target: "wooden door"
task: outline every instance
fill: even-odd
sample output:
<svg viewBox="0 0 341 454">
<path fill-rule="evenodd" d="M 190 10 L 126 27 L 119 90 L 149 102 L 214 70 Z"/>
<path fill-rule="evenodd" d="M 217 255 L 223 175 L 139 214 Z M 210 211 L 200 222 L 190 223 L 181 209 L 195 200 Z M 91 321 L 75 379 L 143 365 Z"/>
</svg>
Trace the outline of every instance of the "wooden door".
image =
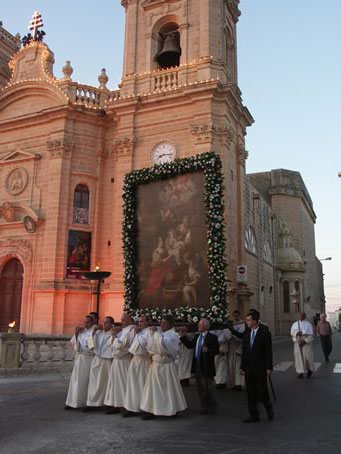
<svg viewBox="0 0 341 454">
<path fill-rule="evenodd" d="M 16 258 L 9 260 L 4 266 L 0 278 L 0 332 L 7 332 L 8 328 L 8 324 L 14 321 L 16 322 L 16 326 L 15 331 L 20 331 L 20 325 L 21 303 L 22 298 L 23 276 L 24 269 L 20 261 Z"/>
</svg>

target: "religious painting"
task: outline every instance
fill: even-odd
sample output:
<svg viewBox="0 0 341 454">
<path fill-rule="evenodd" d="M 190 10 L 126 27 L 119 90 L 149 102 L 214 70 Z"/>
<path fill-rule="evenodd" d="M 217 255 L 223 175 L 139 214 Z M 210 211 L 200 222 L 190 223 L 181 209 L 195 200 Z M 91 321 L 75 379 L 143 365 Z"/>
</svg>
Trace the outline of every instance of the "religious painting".
<svg viewBox="0 0 341 454">
<path fill-rule="evenodd" d="M 178 322 L 195 322 L 204 314 L 213 320 L 220 322 L 227 317 L 228 311 L 226 292 L 227 287 L 226 274 L 226 250 L 224 214 L 223 180 L 220 157 L 216 153 L 210 152 L 183 159 L 134 171 L 126 175 L 123 190 L 123 241 L 125 272 L 125 310 L 134 313 L 136 317 L 142 314 L 150 316 L 152 320 L 159 321 L 165 312 L 171 313 Z"/>
<path fill-rule="evenodd" d="M 82 273 L 85 271 L 90 271 L 91 249 L 91 233 L 89 232 L 70 230 L 68 240 L 67 267 L 66 279 L 84 279 Z"/>
<path fill-rule="evenodd" d="M 204 307 L 209 305 L 209 294 L 207 256 L 207 230 L 205 220 L 204 189 L 204 172 L 197 172 L 181 175 L 165 180 L 144 185 L 140 185 L 137 191 L 138 217 L 137 235 L 138 253 L 138 267 L 137 271 L 138 283 L 138 308 L 148 307 L 173 308 L 181 306 L 196 307 L 200 306 Z"/>
</svg>

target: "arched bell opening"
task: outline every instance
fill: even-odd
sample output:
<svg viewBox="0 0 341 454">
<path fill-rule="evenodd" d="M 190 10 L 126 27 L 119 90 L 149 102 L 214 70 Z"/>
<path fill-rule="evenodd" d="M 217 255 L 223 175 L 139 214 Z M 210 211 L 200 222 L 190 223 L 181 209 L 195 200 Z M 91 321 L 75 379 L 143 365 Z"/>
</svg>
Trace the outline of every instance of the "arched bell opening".
<svg viewBox="0 0 341 454">
<path fill-rule="evenodd" d="M 158 51 L 156 55 L 155 59 L 158 65 L 159 69 L 165 69 L 180 66 L 180 59 L 182 51 L 181 52 L 180 34 L 178 24 L 174 22 L 168 22 L 162 26 L 158 33 Z"/>
</svg>

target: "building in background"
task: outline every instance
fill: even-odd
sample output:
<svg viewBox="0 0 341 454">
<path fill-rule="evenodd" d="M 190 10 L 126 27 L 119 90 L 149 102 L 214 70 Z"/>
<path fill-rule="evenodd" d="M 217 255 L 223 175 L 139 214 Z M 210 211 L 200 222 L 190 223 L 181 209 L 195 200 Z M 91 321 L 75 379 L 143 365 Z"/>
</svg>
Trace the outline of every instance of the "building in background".
<svg viewBox="0 0 341 454">
<path fill-rule="evenodd" d="M 297 172 L 281 169 L 247 175 L 245 208 L 247 264 L 249 277 L 248 284 L 253 294 L 249 299 L 260 311 L 264 320 L 273 320 L 272 324 L 277 334 L 288 334 L 290 326 L 297 315 L 297 307 L 293 305 L 291 295 L 295 289 L 300 295 L 300 310 L 304 311 L 312 322 L 325 310 L 325 302 L 322 264 L 316 256 L 315 245 L 315 229 L 316 217 L 310 196 L 300 174 Z"/>
<path fill-rule="evenodd" d="M 113 273 L 104 285 L 100 313 L 118 316 L 123 306 L 122 189 L 124 176 L 132 170 L 215 150 L 222 158 L 225 190 L 228 279 L 228 296 L 231 309 L 238 308 L 245 314 L 250 307 L 260 309 L 262 319 L 278 334 L 287 333 L 289 325 L 296 317 L 290 296 L 294 287 L 301 292 L 301 309 L 307 310 L 309 319 L 324 308 L 322 267 L 315 257 L 314 223 L 315 216 L 309 196 L 299 173 L 280 170 L 252 175 L 246 175 L 247 153 L 245 147 L 246 128 L 253 123 L 252 116 L 243 104 L 237 78 L 236 28 L 240 13 L 238 0 L 201 0 L 199 10 L 196 0 L 122 0 L 126 15 L 126 33 L 122 81 L 119 90 L 111 91 L 107 88 L 108 78 L 104 69 L 100 74 L 98 87 L 92 87 L 72 81 L 72 65 L 66 61 L 61 80 L 53 75 L 54 55 L 35 28 L 32 37 L 25 37 L 24 45 L 11 61 L 11 78 L 0 94 L 0 331 L 15 319 L 19 331 L 31 333 L 70 333 L 84 315 L 95 308 L 95 298 L 90 284 L 82 278 L 82 273 L 97 266 Z M 0 40 L 1 53 L 6 48 Z"/>
</svg>

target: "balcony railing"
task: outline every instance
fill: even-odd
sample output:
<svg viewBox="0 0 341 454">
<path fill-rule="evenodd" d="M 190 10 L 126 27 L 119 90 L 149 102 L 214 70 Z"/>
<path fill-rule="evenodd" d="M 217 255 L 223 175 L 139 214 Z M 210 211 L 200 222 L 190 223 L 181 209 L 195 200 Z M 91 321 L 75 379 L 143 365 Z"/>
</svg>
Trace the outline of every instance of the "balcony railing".
<svg viewBox="0 0 341 454">
<path fill-rule="evenodd" d="M 83 85 L 77 85 L 76 90 L 76 103 L 79 104 L 85 105 L 87 107 L 101 107 L 101 103 L 100 101 L 101 95 L 101 91 L 98 89 L 94 87 Z"/>
<path fill-rule="evenodd" d="M 73 224 L 89 224 L 89 209 L 85 208 L 81 208 L 75 207 L 73 209 Z"/>
<path fill-rule="evenodd" d="M 165 91 L 178 88 L 178 69 L 172 69 L 168 71 L 162 71 L 159 73 L 155 74 L 154 79 L 154 84 L 153 91 Z"/>
<path fill-rule="evenodd" d="M 42 369 L 54 368 L 63 370 L 72 368 L 75 353 L 73 347 L 69 342 L 71 336 L 65 335 L 56 336 L 52 335 L 46 335 L 42 336 L 38 335 L 23 335 L 21 340 L 22 346 L 20 362 L 21 368 Z"/>
</svg>

